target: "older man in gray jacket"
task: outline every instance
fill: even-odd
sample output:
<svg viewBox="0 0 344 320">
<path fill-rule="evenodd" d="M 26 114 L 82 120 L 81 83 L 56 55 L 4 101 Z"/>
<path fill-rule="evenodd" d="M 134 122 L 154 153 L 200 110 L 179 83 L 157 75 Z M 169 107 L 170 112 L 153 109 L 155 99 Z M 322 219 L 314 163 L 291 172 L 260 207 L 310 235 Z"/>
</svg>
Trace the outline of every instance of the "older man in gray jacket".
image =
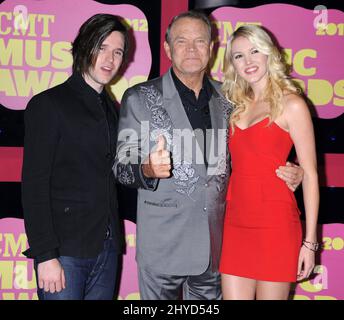
<svg viewBox="0 0 344 320">
<path fill-rule="evenodd" d="M 166 53 L 172 62 L 172 68 L 162 77 L 129 88 L 124 94 L 120 113 L 117 156 L 113 170 L 118 181 L 126 186 L 138 188 L 137 243 L 137 257 L 141 299 L 221 299 L 221 292 L 218 265 L 220 257 L 227 185 L 230 172 L 230 154 L 227 149 L 227 128 L 232 106 L 220 93 L 220 83 L 211 80 L 206 75 L 213 45 L 211 38 L 211 25 L 207 17 L 200 13 L 186 12 L 174 18 L 168 28 L 164 45 Z"/>
</svg>

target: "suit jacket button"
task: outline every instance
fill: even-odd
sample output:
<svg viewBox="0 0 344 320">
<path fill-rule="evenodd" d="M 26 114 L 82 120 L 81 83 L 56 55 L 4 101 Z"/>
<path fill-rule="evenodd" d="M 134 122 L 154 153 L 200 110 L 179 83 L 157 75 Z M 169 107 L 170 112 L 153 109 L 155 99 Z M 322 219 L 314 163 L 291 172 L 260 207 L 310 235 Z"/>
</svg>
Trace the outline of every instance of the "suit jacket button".
<svg viewBox="0 0 344 320">
<path fill-rule="evenodd" d="M 66 213 L 70 211 L 70 207 L 65 207 L 64 210 L 65 214 Z"/>
<path fill-rule="evenodd" d="M 206 213 L 207 209 L 205 206 L 203 209 Z"/>
</svg>

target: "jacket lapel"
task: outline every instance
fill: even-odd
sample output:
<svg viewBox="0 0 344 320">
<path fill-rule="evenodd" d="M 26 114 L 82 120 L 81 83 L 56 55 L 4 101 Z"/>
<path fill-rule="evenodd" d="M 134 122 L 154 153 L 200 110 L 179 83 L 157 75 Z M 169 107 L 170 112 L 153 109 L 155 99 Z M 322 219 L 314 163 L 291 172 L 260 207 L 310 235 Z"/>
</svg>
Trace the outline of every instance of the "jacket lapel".
<svg viewBox="0 0 344 320">
<path fill-rule="evenodd" d="M 165 109 L 169 115 L 176 129 L 187 129 L 191 131 L 193 130 L 188 118 L 181 100 L 171 75 L 170 71 L 163 76 L 163 104 Z"/>
<path fill-rule="evenodd" d="M 227 117 L 226 108 L 230 106 L 225 100 L 221 94 L 217 89 L 212 81 L 213 89 L 213 93 L 209 105 L 211 119 L 212 125 L 212 129 L 207 138 L 207 142 L 208 164 L 207 173 L 210 177 L 215 174 L 219 174 L 222 169 L 222 162 L 225 161 L 227 152 L 227 135 L 228 121 Z"/>
<path fill-rule="evenodd" d="M 77 73 L 73 73 L 73 75 L 68 79 L 68 83 L 71 87 L 76 93 L 83 102 L 82 105 L 85 110 L 89 113 L 89 115 L 97 121 L 101 121 L 103 119 L 103 115 L 99 101 L 97 99 L 97 95 L 95 91 L 85 82 L 81 74 Z"/>
<path fill-rule="evenodd" d="M 187 115 L 176 87 L 172 78 L 171 71 L 168 71 L 163 77 L 163 92 L 164 106 L 171 119 L 174 128 L 173 135 L 175 142 L 172 147 L 176 150 L 183 150 L 181 155 L 178 151 L 173 153 L 174 161 L 181 161 L 182 159 L 188 163 L 198 164 L 203 165 L 205 171 L 205 167 L 203 155 L 203 136 L 195 134 Z M 182 140 L 181 135 L 187 138 L 183 141 L 192 141 L 192 145 L 190 147 L 188 144 L 180 145 Z"/>
</svg>

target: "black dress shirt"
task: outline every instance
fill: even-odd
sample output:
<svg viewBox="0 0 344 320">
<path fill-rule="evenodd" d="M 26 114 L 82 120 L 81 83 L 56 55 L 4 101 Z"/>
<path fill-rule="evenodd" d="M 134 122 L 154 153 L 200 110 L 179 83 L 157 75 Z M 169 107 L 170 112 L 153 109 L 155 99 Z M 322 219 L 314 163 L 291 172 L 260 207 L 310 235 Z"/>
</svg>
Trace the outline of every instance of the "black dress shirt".
<svg viewBox="0 0 344 320">
<path fill-rule="evenodd" d="M 203 149 L 204 160 L 207 167 L 207 160 L 205 155 L 207 154 L 206 145 L 206 130 L 212 128 L 210 115 L 209 108 L 209 102 L 211 98 L 212 94 L 212 88 L 208 78 L 206 75 L 204 75 L 202 88 L 197 99 L 194 91 L 183 84 L 178 78 L 172 70 L 171 71 L 172 76 L 175 85 L 180 97 L 189 121 L 193 129 L 193 130 L 200 129 L 203 131 L 204 142 Z"/>
</svg>

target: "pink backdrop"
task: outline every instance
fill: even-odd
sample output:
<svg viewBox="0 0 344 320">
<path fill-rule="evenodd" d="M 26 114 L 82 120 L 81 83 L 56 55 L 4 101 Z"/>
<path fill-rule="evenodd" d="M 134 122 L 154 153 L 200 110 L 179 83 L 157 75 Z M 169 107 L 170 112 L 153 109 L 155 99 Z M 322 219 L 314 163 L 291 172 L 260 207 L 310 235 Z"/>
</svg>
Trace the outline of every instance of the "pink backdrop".
<svg viewBox="0 0 344 320">
<path fill-rule="evenodd" d="M 148 38 L 148 23 L 142 11 L 132 5 L 106 5 L 90 0 L 61 0 L 57 1 L 49 0 L 29 0 L 24 2 L 20 0 L 6 0 L 0 6 L 0 36 L 0 102 L 8 108 L 16 110 L 25 108 L 28 101 L 33 95 L 65 81 L 71 73 L 72 57 L 69 51 L 71 47 L 70 43 L 75 37 L 82 23 L 95 13 L 111 13 L 122 17 L 133 27 L 136 46 L 134 58 L 125 73 L 123 78 L 110 88 L 120 102 L 123 93 L 129 86 L 146 80 L 149 74 L 151 66 L 151 53 Z"/>
<path fill-rule="evenodd" d="M 69 1 L 65 0 L 55 1 L 24 1 L 29 13 L 36 14 L 33 24 L 26 34 L 13 34 L 14 19 L 13 18 L 14 8 L 23 1 L 8 0 L 0 5 L 1 18 L 1 27 L 0 48 L 6 48 L 7 55 L 0 55 L 0 103 L 11 109 L 24 109 L 28 100 L 32 95 L 64 80 L 71 73 L 71 57 L 67 55 L 68 43 L 73 40 L 81 23 L 96 12 L 105 12 L 117 14 L 128 19 L 134 28 L 136 41 L 136 54 L 123 79 L 111 89 L 120 102 L 124 90 L 135 83 L 146 80 L 151 66 L 151 56 L 148 41 L 147 22 L 142 12 L 133 6 L 123 5 L 105 5 L 88 0 Z M 220 8 L 212 12 L 219 30 L 219 42 L 220 48 L 212 72 L 215 78 L 221 79 L 221 70 L 223 49 L 230 33 L 242 23 L 260 23 L 273 31 L 283 47 L 287 48 L 290 56 L 295 65 L 295 76 L 303 81 L 308 95 L 315 105 L 319 116 L 323 118 L 332 118 L 341 114 L 344 106 L 344 82 L 343 78 L 344 62 L 341 55 L 344 51 L 343 30 L 344 13 L 334 10 L 328 10 L 328 27 L 325 31 L 314 28 L 313 23 L 317 16 L 313 11 L 287 5 L 267 5 L 249 9 L 241 9 L 226 7 Z M 32 262 L 20 254 L 28 247 L 22 219 L 0 219 L 0 299 L 37 299 L 36 288 Z M 324 247 L 313 279 L 297 285 L 294 299 L 344 299 L 344 281 L 341 271 L 344 264 L 344 226 L 340 224 L 321 225 Z M 136 237 L 135 226 L 132 222 L 126 222 L 127 253 L 124 257 L 122 279 L 119 299 L 139 299 L 135 258 Z M 1 181 L 19 181 L 22 152 L 21 148 L 0 148 L 1 161 L 0 176 L 7 177 Z M 327 166 L 324 170 L 330 184 L 334 186 L 344 186 L 343 155 L 325 154 Z M 34 60 L 40 61 L 43 40 L 50 49 L 48 61 L 39 66 L 33 64 Z"/>
<path fill-rule="evenodd" d="M 27 248 L 27 242 L 22 219 L 17 219 L 10 218 L 1 220 L 0 227 L 0 299 L 13 300 L 18 300 L 37 299 L 35 277 L 33 271 L 33 264 L 31 259 L 27 259 L 20 253 Z M 315 276 L 310 280 L 297 285 L 294 299 L 343 299 L 344 280 L 342 273 L 344 262 L 344 229 L 342 224 L 330 224 L 322 226 L 322 235 L 324 243 L 324 248 L 321 254 L 321 261 L 316 267 L 315 272 Z M 135 225 L 130 222 L 126 222 L 127 253 L 124 257 L 122 279 L 119 299 L 124 299 L 135 300 L 139 299 L 136 264 L 134 259 L 135 255 Z"/>
<path fill-rule="evenodd" d="M 221 81 L 221 69 L 225 45 L 231 33 L 242 24 L 256 24 L 263 25 L 275 35 L 281 45 L 286 51 L 289 61 L 293 63 L 294 76 L 302 81 L 306 93 L 315 106 L 319 117 L 324 118 L 334 118 L 343 113 L 344 101 L 344 59 L 342 59 L 342 53 L 344 49 L 344 13 L 337 10 L 329 10 L 321 13 L 295 6 L 283 4 L 271 4 L 248 9 L 242 9 L 227 7 L 219 8 L 212 13 L 219 34 L 218 41 L 220 46 L 216 61 L 212 69 L 212 75 Z M 314 26 L 320 18 L 320 14 L 328 17 L 327 26 Z"/>
</svg>

